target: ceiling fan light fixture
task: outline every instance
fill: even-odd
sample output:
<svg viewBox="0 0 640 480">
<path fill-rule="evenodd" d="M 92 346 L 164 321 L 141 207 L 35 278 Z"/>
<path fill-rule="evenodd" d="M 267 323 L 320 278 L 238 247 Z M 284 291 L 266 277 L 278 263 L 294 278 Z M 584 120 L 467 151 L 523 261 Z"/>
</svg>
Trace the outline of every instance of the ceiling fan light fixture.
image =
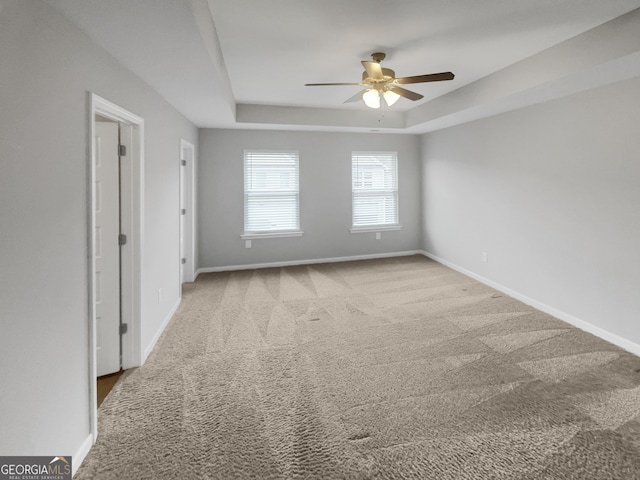
<svg viewBox="0 0 640 480">
<path fill-rule="evenodd" d="M 383 95 L 384 99 L 387 105 L 388 106 L 390 107 L 401 97 L 396 93 L 392 91 L 388 90 L 383 93 Z"/>
<path fill-rule="evenodd" d="M 358 102 L 361 98 L 368 108 L 378 109 L 381 107 L 382 97 L 389 107 L 396 103 L 400 96 L 412 101 L 417 101 L 423 99 L 423 95 L 404 88 L 400 85 L 454 80 L 455 75 L 451 72 L 444 72 L 396 78 L 394 70 L 381 67 L 380 63 L 385 57 L 385 53 L 375 51 L 372 55 L 373 62 L 367 61 L 360 61 L 365 70 L 362 75 L 362 81 L 355 83 L 315 83 L 305 84 L 305 86 L 364 86 L 365 88 L 349 98 L 343 103 Z"/>
<path fill-rule="evenodd" d="M 376 109 L 380 107 L 380 96 L 379 92 L 375 89 L 371 88 L 364 93 L 362 97 L 364 102 L 368 107 Z"/>
</svg>

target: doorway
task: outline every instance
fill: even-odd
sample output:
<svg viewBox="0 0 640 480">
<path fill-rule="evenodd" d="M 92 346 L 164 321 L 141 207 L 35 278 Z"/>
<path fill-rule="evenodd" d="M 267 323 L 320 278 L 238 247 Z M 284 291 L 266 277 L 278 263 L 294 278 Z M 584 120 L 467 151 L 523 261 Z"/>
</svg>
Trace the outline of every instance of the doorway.
<svg viewBox="0 0 640 480">
<path fill-rule="evenodd" d="M 94 443 L 97 437 L 97 377 L 141 365 L 142 361 L 140 310 L 141 287 L 143 196 L 144 186 L 143 167 L 144 123 L 143 119 L 95 94 L 90 94 L 90 124 L 88 141 L 91 151 L 88 170 L 89 214 L 89 270 L 88 274 L 89 294 L 89 362 L 91 429 Z"/>
</svg>

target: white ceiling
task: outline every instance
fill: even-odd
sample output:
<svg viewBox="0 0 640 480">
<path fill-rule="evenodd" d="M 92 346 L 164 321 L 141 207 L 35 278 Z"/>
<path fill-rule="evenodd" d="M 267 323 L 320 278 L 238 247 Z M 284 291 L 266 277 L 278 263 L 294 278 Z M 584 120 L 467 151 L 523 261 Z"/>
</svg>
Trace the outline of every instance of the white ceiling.
<svg viewBox="0 0 640 480">
<path fill-rule="evenodd" d="M 639 0 L 267 0 L 46 0 L 134 73 L 163 95 L 171 104 L 199 127 L 300 129 L 362 131 L 375 130 L 418 133 L 534 103 L 631 76 L 640 75 L 640 46 L 632 34 L 640 24 L 640 11 L 607 25 L 599 26 L 640 6 Z M 416 103 L 403 98 L 385 111 L 370 110 L 361 103 L 342 103 L 359 90 L 359 86 L 305 87 L 305 83 L 338 82 L 359 82 L 363 69 L 360 63 L 377 50 L 388 54 L 382 66 L 395 69 L 397 76 L 410 76 L 451 70 L 457 76 L 453 81 L 410 85 L 410 89 L 425 96 Z"/>
</svg>

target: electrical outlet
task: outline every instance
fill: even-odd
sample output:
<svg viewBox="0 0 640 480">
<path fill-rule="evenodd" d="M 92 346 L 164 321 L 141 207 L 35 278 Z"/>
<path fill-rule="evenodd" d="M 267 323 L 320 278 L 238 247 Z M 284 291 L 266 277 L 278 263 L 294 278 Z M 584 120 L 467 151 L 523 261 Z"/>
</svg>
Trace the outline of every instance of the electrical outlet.
<svg viewBox="0 0 640 480">
<path fill-rule="evenodd" d="M 158 303 L 159 305 L 162 301 L 162 288 L 159 288 L 158 291 Z"/>
<path fill-rule="evenodd" d="M 245 240 L 245 248 L 250 249 L 248 248 L 252 248 L 252 241 L 250 240 Z"/>
<path fill-rule="evenodd" d="M 482 252 L 481 257 L 481 259 L 483 263 L 487 263 L 488 261 L 488 253 L 486 252 Z"/>
<path fill-rule="evenodd" d="M 376 232 L 376 240 L 380 240 L 381 238 L 381 234 L 380 232 Z"/>
</svg>

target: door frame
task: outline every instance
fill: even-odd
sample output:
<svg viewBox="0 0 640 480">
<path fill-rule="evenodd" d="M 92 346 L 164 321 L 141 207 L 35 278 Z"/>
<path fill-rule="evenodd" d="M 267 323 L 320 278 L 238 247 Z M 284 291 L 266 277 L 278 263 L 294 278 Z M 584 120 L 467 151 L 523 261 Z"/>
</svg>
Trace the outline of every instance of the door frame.
<svg viewBox="0 0 640 480">
<path fill-rule="evenodd" d="M 195 161 L 195 145 L 186 140 L 180 139 L 180 154 L 179 158 L 180 164 L 179 210 L 185 208 L 187 213 L 183 216 L 179 211 L 180 219 L 179 240 L 180 244 L 179 253 L 183 252 L 186 260 L 184 265 L 180 264 L 180 270 L 181 274 L 180 283 L 185 282 L 193 282 L 195 279 L 195 265 L 196 241 L 195 229 L 196 223 L 195 180 L 195 172 L 196 168 Z M 182 166 L 182 160 L 186 160 L 186 165 Z M 185 244 L 181 245 L 184 239 Z M 185 151 L 187 154 L 185 159 Z M 182 203 L 184 198 L 184 206 Z"/>
<path fill-rule="evenodd" d="M 97 399 L 96 312 L 95 301 L 96 297 L 95 278 L 95 209 L 96 203 L 95 180 L 95 130 L 96 114 L 120 123 L 120 143 L 126 146 L 128 161 L 123 164 L 121 176 L 121 229 L 127 236 L 127 243 L 130 248 L 121 248 L 121 292 L 122 312 L 121 321 L 128 324 L 128 332 L 122 336 L 121 361 L 123 369 L 143 365 L 143 351 L 141 341 L 141 285 L 143 258 L 144 206 L 144 119 L 97 95 L 89 92 L 88 180 L 88 264 L 89 268 L 88 277 L 89 316 L 88 320 L 89 344 L 89 376 L 90 428 L 94 444 L 98 434 L 97 411 Z"/>
</svg>

